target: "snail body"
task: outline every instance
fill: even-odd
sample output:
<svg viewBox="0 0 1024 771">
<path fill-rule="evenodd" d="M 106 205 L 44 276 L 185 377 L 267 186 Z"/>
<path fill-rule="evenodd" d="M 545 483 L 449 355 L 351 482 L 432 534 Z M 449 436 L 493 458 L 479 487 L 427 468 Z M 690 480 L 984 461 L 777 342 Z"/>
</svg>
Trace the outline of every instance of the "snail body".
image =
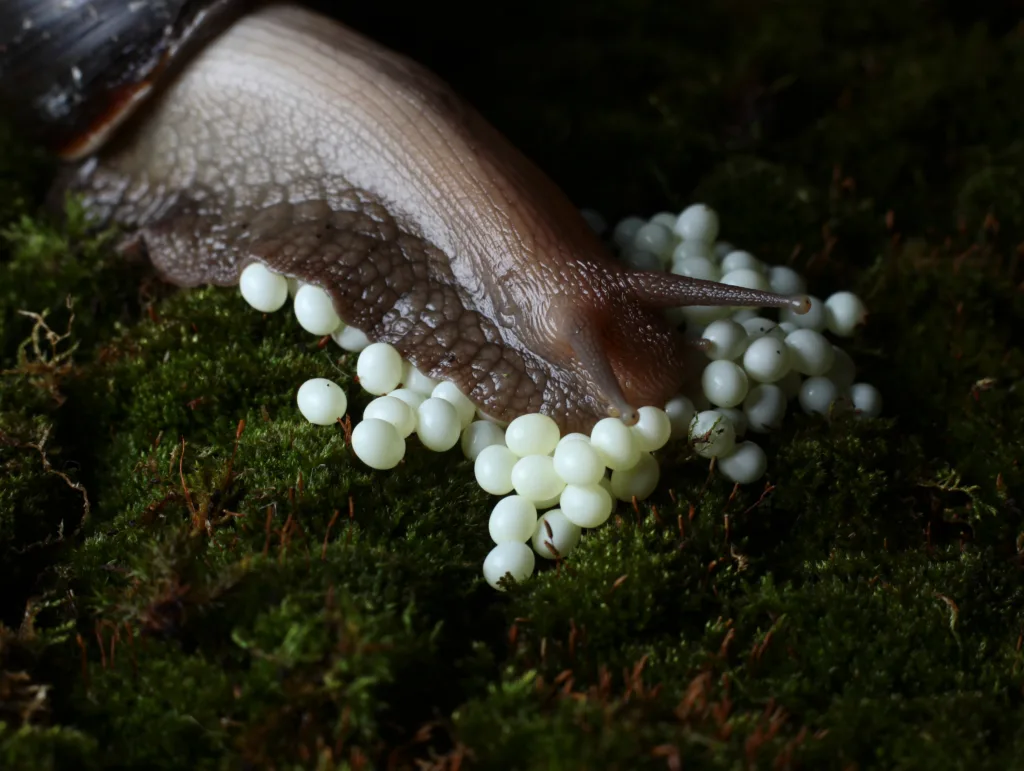
<svg viewBox="0 0 1024 771">
<path fill-rule="evenodd" d="M 0 15 L 0 42 L 14 40 L 0 56 L 0 98 L 21 106 L 20 119 L 49 127 L 44 133 L 76 167 L 68 183 L 97 218 L 126 226 L 162 276 L 181 286 L 232 285 L 251 261 L 327 291 L 341 319 L 376 341 L 387 342 L 429 376 L 452 381 L 487 414 L 504 421 L 532 411 L 551 415 L 564 431 L 586 430 L 609 414 L 633 423 L 638 406 L 663 405 L 684 383 L 693 351 L 665 319 L 664 308 L 685 305 L 751 305 L 803 308 L 807 301 L 656 272 L 630 271 L 612 257 L 565 195 L 475 111 L 427 70 L 344 27 L 294 4 L 273 2 L 250 9 L 229 0 L 204 3 L 177 1 L 120 4 L 109 11 L 117 21 L 96 20 L 132 42 L 129 55 L 107 52 L 96 60 L 119 73 L 79 72 L 45 90 L 45 81 L 19 90 L 17 72 L 41 52 L 14 34 L 38 8 L 57 9 L 61 0 L 18 0 Z M 81 24 L 52 28 L 82 38 Z M 127 5 L 150 21 L 131 25 Z"/>
</svg>

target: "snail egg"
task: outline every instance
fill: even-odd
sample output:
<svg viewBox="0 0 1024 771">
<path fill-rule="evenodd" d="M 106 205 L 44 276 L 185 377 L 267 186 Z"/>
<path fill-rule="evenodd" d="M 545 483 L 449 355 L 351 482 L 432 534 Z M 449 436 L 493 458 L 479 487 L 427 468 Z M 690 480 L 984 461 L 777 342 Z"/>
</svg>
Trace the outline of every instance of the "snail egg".
<svg viewBox="0 0 1024 771">
<path fill-rule="evenodd" d="M 294 298 L 293 310 L 298 322 L 306 331 L 319 336 L 331 334 L 340 328 L 342 323 L 340 318 L 335 311 L 330 296 L 322 289 L 312 285 L 306 284 L 299 287 Z"/>
<path fill-rule="evenodd" d="M 423 374 L 408 361 L 404 361 L 403 365 L 401 382 L 404 387 L 417 393 L 423 394 L 425 398 L 431 396 L 434 389 L 440 382 Z"/>
<path fill-rule="evenodd" d="M 877 388 L 867 383 L 857 383 L 852 386 L 850 390 L 850 395 L 855 411 L 865 417 L 874 418 L 880 416 L 882 409 L 882 398 L 880 393 Z"/>
<path fill-rule="evenodd" d="M 613 471 L 611 478 L 611 491 L 618 500 L 629 502 L 634 497 L 638 500 L 644 500 L 654 492 L 660 479 L 660 466 L 653 456 L 645 452 L 640 455 L 638 463 L 630 469 Z"/>
<path fill-rule="evenodd" d="M 777 336 L 781 335 L 780 339 L 784 339 L 785 335 L 779 331 L 776 322 L 758 315 L 752 315 L 739 322 L 743 326 L 749 337 L 753 340 L 772 334 Z"/>
<path fill-rule="evenodd" d="M 484 560 L 483 567 L 483 575 L 488 584 L 494 588 L 503 591 L 505 587 L 499 586 L 499 582 L 508 574 L 517 582 L 522 582 L 526 580 L 532 575 L 535 565 L 535 556 L 533 550 L 524 543 L 509 542 L 500 544 L 494 547 Z"/>
<path fill-rule="evenodd" d="M 819 414 L 827 416 L 831 407 L 839 397 L 838 389 L 832 381 L 825 377 L 815 376 L 804 381 L 798 394 L 799 402 L 804 411 L 809 414 Z"/>
<path fill-rule="evenodd" d="M 745 413 L 740 408 L 725 408 L 719 407 L 715 410 L 721 413 L 728 418 L 734 427 L 736 438 L 739 439 L 743 437 L 747 431 L 749 422 Z"/>
<path fill-rule="evenodd" d="M 399 399 L 404 402 L 416 413 L 420 405 L 424 402 L 427 397 L 423 395 L 406 388 L 399 388 L 389 392 L 389 396 Z"/>
<path fill-rule="evenodd" d="M 553 509 L 540 516 L 532 538 L 532 546 L 537 555 L 547 559 L 553 559 L 567 556 L 579 542 L 581 534 L 581 528 L 569 520 L 560 509 Z"/>
<path fill-rule="evenodd" d="M 431 397 L 442 399 L 451 403 L 456 410 L 460 421 L 460 428 L 465 428 L 472 423 L 476 413 L 476 407 L 470 399 L 462 393 L 460 389 L 453 383 L 449 381 L 441 381 L 431 392 Z"/>
<path fill-rule="evenodd" d="M 613 241 L 621 250 L 631 245 L 639 229 L 646 224 L 645 220 L 636 216 L 629 216 L 619 221 L 614 228 L 612 238 Z"/>
<path fill-rule="evenodd" d="M 417 409 L 417 434 L 424 446 L 431 450 L 438 452 L 443 452 L 452 448 L 459 440 L 461 432 L 461 424 L 455 408 L 451 403 L 445 400 L 431 397 L 425 400 Z"/>
<path fill-rule="evenodd" d="M 513 490 L 512 472 L 519 459 L 505 445 L 491 445 L 480 451 L 474 463 L 474 472 L 478 485 L 485 491 L 494 495 L 506 495 Z"/>
<path fill-rule="evenodd" d="M 255 309 L 265 313 L 274 312 L 283 307 L 288 298 L 288 280 L 283 276 L 272 272 L 261 263 L 253 262 L 242 271 L 239 281 L 239 289 L 244 300 Z"/>
<path fill-rule="evenodd" d="M 721 279 L 721 283 L 755 290 L 768 291 L 770 288 L 768 280 L 760 271 L 749 269 L 736 269 L 724 274 Z"/>
<path fill-rule="evenodd" d="M 787 397 L 779 386 L 772 384 L 763 384 L 751 389 L 743 404 L 743 410 L 747 420 L 749 429 L 757 433 L 766 433 L 778 429 L 781 425 L 787 409 Z"/>
<path fill-rule="evenodd" d="M 732 407 L 742 403 L 749 389 L 749 381 L 747 375 L 740 366 L 730 360 L 717 360 L 709 363 L 702 374 L 702 386 L 705 395 L 713 405 L 725 407 Z"/>
<path fill-rule="evenodd" d="M 402 360 L 397 350 L 387 343 L 373 343 L 365 348 L 358 356 L 356 369 L 360 384 L 365 390 L 374 395 L 383 395 L 396 389 L 401 381 L 402 371 Z"/>
<path fill-rule="evenodd" d="M 778 294 L 787 295 L 802 294 L 806 293 L 806 284 L 801 275 L 789 267 L 777 265 L 769 268 L 768 274 L 770 290 Z"/>
<path fill-rule="evenodd" d="M 668 441 L 671 435 L 672 427 L 670 419 L 664 410 L 649 406 L 638 409 L 638 422 L 630 428 L 637 447 L 642 451 L 655 451 L 662 448 Z"/>
<path fill-rule="evenodd" d="M 538 517 L 536 508 L 533 503 L 517 495 L 512 495 L 504 498 L 497 503 L 491 512 L 488 525 L 489 533 L 494 543 L 499 544 L 510 542 L 523 543 L 531 539 L 536 527 Z"/>
<path fill-rule="evenodd" d="M 371 418 L 362 420 L 352 431 L 351 440 L 352 449 L 359 459 L 372 468 L 380 470 L 388 470 L 398 465 L 405 453 L 405 442 L 394 425 L 383 420 Z"/>
<path fill-rule="evenodd" d="M 742 356 L 750 341 L 746 329 L 739 323 L 731 319 L 722 319 L 713 322 L 706 327 L 701 338 L 710 342 L 705 352 L 710 360 L 733 360 Z"/>
<path fill-rule="evenodd" d="M 591 432 L 591 445 L 597 452 L 599 457 L 604 465 L 612 470 L 632 467 L 638 460 L 640 451 L 629 428 L 620 419 L 608 417 L 597 422 Z"/>
<path fill-rule="evenodd" d="M 694 255 L 673 260 L 671 272 L 677 275 L 704 280 L 718 281 L 722 274 L 718 266 L 710 259 L 704 256 Z"/>
<path fill-rule="evenodd" d="M 547 455 L 554 451 L 559 441 L 560 432 L 557 423 L 550 417 L 537 413 L 519 416 L 509 423 L 505 433 L 505 440 L 507 445 L 512 452 L 521 457 L 525 457 L 529 455 Z"/>
<path fill-rule="evenodd" d="M 749 252 L 742 250 L 736 250 L 729 253 L 722 259 L 721 266 L 722 273 L 727 273 L 737 270 L 753 270 L 759 273 L 764 273 L 766 269 L 765 264 Z"/>
<path fill-rule="evenodd" d="M 380 419 L 393 425 L 403 439 L 411 434 L 416 429 L 416 414 L 410 406 L 405 401 L 390 395 L 385 395 L 372 400 L 366 407 L 363 413 L 363 419 Z"/>
<path fill-rule="evenodd" d="M 339 347 L 346 351 L 354 353 L 358 353 L 362 351 L 372 343 L 369 339 L 360 329 L 342 324 L 341 328 L 332 333 L 332 338 Z"/>
<path fill-rule="evenodd" d="M 661 223 L 649 222 L 640 227 L 637 231 L 632 242 L 632 247 L 660 255 L 664 255 L 671 251 L 674 244 L 674 238 L 672 232 Z"/>
<path fill-rule="evenodd" d="M 547 501 L 559 495 L 565 487 L 565 483 L 555 471 L 553 458 L 547 455 L 534 454 L 520 458 L 515 464 L 511 472 L 512 485 L 517 494 L 535 503 Z"/>
<path fill-rule="evenodd" d="M 698 203 L 690 206 L 681 212 L 676 221 L 674 229 L 675 233 L 683 239 L 696 241 L 712 245 L 718 235 L 720 225 L 717 213 L 707 205 Z"/>
<path fill-rule="evenodd" d="M 695 415 L 690 427 L 689 438 L 694 450 L 699 456 L 707 458 L 724 456 L 731 452 L 736 445 L 735 428 L 729 418 L 715 410 L 706 410 Z"/>
<path fill-rule="evenodd" d="M 834 346 L 821 334 L 811 329 L 797 329 L 785 338 L 785 345 L 789 350 L 792 368 L 803 375 L 812 376 L 820 376 L 827 372 L 832 366 L 835 360 Z"/>
<path fill-rule="evenodd" d="M 609 518 L 614 507 L 614 502 L 610 493 L 606 488 L 598 484 L 590 485 L 567 485 L 561 494 L 559 503 L 562 512 L 569 521 L 582 528 L 595 528 L 605 523 Z"/>
<path fill-rule="evenodd" d="M 685 396 L 678 396 L 666 402 L 665 411 L 670 420 L 671 426 L 671 438 L 676 439 L 686 437 L 688 433 L 690 424 L 696 411 L 693 402 Z"/>
<path fill-rule="evenodd" d="M 732 453 L 717 460 L 717 468 L 722 475 L 732 482 L 742 484 L 749 484 L 761 478 L 767 470 L 767 458 L 763 449 L 758 445 L 749 440 L 738 445 Z"/>
<path fill-rule="evenodd" d="M 761 383 L 773 383 L 782 379 L 791 370 L 791 355 L 786 343 L 773 336 L 769 335 L 754 340 L 743 355 L 743 368 L 752 380 Z"/>
<path fill-rule="evenodd" d="M 299 388 L 297 394 L 297 404 L 300 412 L 308 422 L 318 425 L 331 425 L 344 416 L 347 409 L 347 397 L 343 389 L 330 380 L 322 378 L 316 378 L 305 381 Z"/>
<path fill-rule="evenodd" d="M 836 292 L 825 300 L 825 317 L 828 330 L 841 337 L 849 337 L 853 336 L 855 329 L 866 321 L 867 311 L 862 300 L 851 292 Z"/>
<path fill-rule="evenodd" d="M 460 443 L 463 453 L 468 460 L 475 461 L 479 455 L 486 447 L 505 444 L 504 431 L 497 425 L 488 421 L 481 420 L 472 422 L 462 433 Z"/>
<path fill-rule="evenodd" d="M 553 459 L 555 471 L 566 484 L 583 485 L 597 484 L 604 475 L 605 467 L 598 453 L 590 444 L 589 438 L 585 441 L 570 436 L 563 439 L 559 442 L 555 450 Z"/>
</svg>

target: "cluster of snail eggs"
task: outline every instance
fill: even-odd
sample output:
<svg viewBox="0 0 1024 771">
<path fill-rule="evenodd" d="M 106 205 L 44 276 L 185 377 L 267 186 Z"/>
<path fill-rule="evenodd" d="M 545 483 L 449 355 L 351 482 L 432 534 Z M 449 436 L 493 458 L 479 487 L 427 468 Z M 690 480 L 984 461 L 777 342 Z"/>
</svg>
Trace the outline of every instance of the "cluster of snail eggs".
<svg viewBox="0 0 1024 771">
<path fill-rule="evenodd" d="M 882 407 L 880 392 L 869 383 L 857 382 L 855 362 L 836 341 L 852 337 L 868 315 L 863 301 L 850 291 L 839 291 L 824 299 L 808 294 L 812 305 L 807 313 L 721 306 L 693 306 L 670 312 L 670 317 L 684 325 L 686 336 L 703 346 L 708 360 L 699 375 L 699 390 L 671 401 L 665 407 L 673 421 L 673 438 L 687 435 L 697 455 L 717 458 L 718 471 L 733 482 L 755 482 L 767 469 L 767 455 L 754 441 L 743 441 L 747 433 L 764 434 L 780 428 L 792 400 L 806 413 L 829 416 L 834 409 L 851 409 L 861 416 L 878 417 Z M 750 253 L 719 239 L 718 213 L 704 204 L 693 204 L 678 214 L 663 211 L 648 219 L 627 216 L 611 230 L 611 242 L 622 260 L 635 269 L 669 271 L 678 275 L 789 295 L 808 293 L 805 278 L 787 265 L 768 265 Z M 606 226 L 599 216 L 590 211 L 584 215 L 600 234 Z"/>
<path fill-rule="evenodd" d="M 507 574 L 521 582 L 533 575 L 537 555 L 546 560 L 564 559 L 578 544 L 583 530 L 597 528 L 609 520 L 617 501 L 644 500 L 658 485 L 661 470 L 654 454 L 672 440 L 686 440 L 697 456 L 716 459 L 718 472 L 733 483 L 754 483 L 766 473 L 769 460 L 760 445 L 744 437 L 779 429 L 792 399 L 807 413 L 829 415 L 833 408 L 850 408 L 867 417 L 881 414 L 881 396 L 871 384 L 855 382 L 856 368 L 849 354 L 829 339 L 850 337 L 867 316 L 863 302 L 851 292 L 837 292 L 823 301 L 811 295 L 811 310 L 802 316 L 784 309 L 775 320 L 756 308 L 688 307 L 670 315 L 705 352 L 707 361 L 699 376 L 700 391 L 676 396 L 663 407 L 642 406 L 637 424 L 631 427 L 612 417 L 598 421 L 589 434 L 562 434 L 554 420 L 542 414 L 525 414 L 504 426 L 482 414 L 455 384 L 426 377 L 388 343 L 372 343 L 362 331 L 341 322 L 326 291 L 272 272 L 260 263 L 251 263 L 240 276 L 242 298 L 262 313 L 278 311 L 291 297 L 296 321 L 311 334 L 330 337 L 344 350 L 358 354 L 356 372 L 359 385 L 374 397 L 351 432 L 351 449 L 366 466 L 384 471 L 400 464 L 413 434 L 425 448 L 442 453 L 459 444 L 482 490 L 499 497 L 487 521 L 494 546 L 483 562 L 483 578 L 498 590 Z M 676 215 L 664 211 L 647 220 L 630 216 L 617 224 L 610 237 L 621 258 L 635 269 L 668 269 L 676 274 L 790 295 L 806 293 L 805 279 L 787 266 L 768 266 L 753 255 L 718 239 L 718 214 L 699 203 Z M 298 410 L 310 423 L 329 426 L 346 416 L 349 401 L 343 389 L 329 379 L 317 378 L 303 382 L 297 393 Z M 600 234 L 606 226 L 598 214 L 584 211 L 585 217 Z"/>
</svg>

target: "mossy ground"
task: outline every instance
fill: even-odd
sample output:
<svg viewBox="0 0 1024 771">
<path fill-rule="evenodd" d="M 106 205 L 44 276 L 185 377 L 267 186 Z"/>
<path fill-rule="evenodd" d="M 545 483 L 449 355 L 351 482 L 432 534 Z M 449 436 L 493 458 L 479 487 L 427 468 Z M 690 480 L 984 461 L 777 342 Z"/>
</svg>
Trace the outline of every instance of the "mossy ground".
<svg viewBox="0 0 1024 771">
<path fill-rule="evenodd" d="M 349 387 L 355 362 L 311 341 L 286 313 L 261 318 L 227 290 L 174 291 L 113 252 L 111 237 L 88 234 L 74 206 L 67 227 L 35 217 L 47 170 L 42 158 L 4 135 L 0 144 L 0 620 L 0 769 L 391 768 L 479 769 L 802 768 L 1024 769 L 1024 437 L 1022 257 L 1024 230 L 1024 27 L 1014 28 L 1013 7 L 948 2 L 719 0 L 701 5 L 603 0 L 594 4 L 526 2 L 500 25 L 451 23 L 474 15 L 470 5 L 441 20 L 429 3 L 354 8 L 356 24 L 440 70 L 583 204 L 614 216 L 674 209 L 697 197 L 720 208 L 727 237 L 772 260 L 792 260 L 820 294 L 852 285 L 872 307 L 871 323 L 850 346 L 865 379 L 883 388 L 887 418 L 875 421 L 793 418 L 770 443 L 770 487 L 737 490 L 680 450 L 665 452 L 662 489 L 636 511 L 623 506 L 609 525 L 587 536 L 569 561 L 500 596 L 481 582 L 488 503 L 458 451 L 439 457 L 414 449 L 394 474 L 370 473 L 351 458 L 342 430 L 310 427 L 296 416 L 293 391 L 305 377 L 328 376 Z"/>
</svg>

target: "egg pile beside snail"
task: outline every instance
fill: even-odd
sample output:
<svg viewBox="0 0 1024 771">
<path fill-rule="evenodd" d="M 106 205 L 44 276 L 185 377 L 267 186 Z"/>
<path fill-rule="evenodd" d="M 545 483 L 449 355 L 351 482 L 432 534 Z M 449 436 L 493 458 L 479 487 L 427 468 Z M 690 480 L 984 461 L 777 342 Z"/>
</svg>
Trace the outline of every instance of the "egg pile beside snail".
<svg viewBox="0 0 1024 771">
<path fill-rule="evenodd" d="M 356 368 L 359 385 L 375 396 L 352 431 L 352 450 L 363 463 L 378 470 L 393 469 L 402 461 L 413 433 L 425 448 L 442 453 L 460 443 L 482 490 L 501 498 L 491 511 L 488 526 L 495 547 L 484 562 L 484 577 L 495 587 L 506 573 L 521 581 L 533 574 L 535 554 L 547 559 L 565 558 L 579 542 L 582 530 L 597 528 L 608 520 L 617 501 L 644 500 L 656 490 L 661 472 L 654 453 L 671 441 L 686 439 L 696 456 L 715 459 L 718 472 L 732 483 L 747 484 L 760 480 L 769 466 L 765 451 L 745 434 L 766 434 L 780 427 L 792 400 L 808 413 L 828 416 L 833 409 L 851 409 L 870 418 L 881 413 L 881 397 L 871 384 L 856 383 L 853 358 L 825 336 L 849 337 L 867 318 L 863 303 L 850 292 L 838 292 L 823 302 L 812 296 L 812 310 L 805 315 L 785 314 L 779 323 L 750 308 L 697 308 L 685 323 L 687 334 L 704 348 L 707 360 L 697 393 L 677 396 L 661 406 L 641 406 L 635 426 L 610 417 L 597 421 L 590 433 L 562 433 L 554 419 L 538 413 L 524 414 L 505 426 L 487 418 L 451 383 L 426 377 L 385 343 L 344 345 L 345 325 L 334 314 L 323 290 L 302 285 L 294 292 L 293 309 L 302 327 L 316 335 L 330 335 L 342 348 L 360 350 Z M 770 268 L 746 252 L 706 241 L 672 235 L 663 213 L 637 227 L 632 218 L 617 225 L 614 235 L 625 260 L 646 261 L 680 253 L 670 267 L 678 272 L 695 270 L 689 261 L 701 261 L 708 278 L 728 277 L 743 269 L 750 284 L 788 281 L 785 293 L 804 292 L 804 279 L 789 268 Z M 301 386 L 297 396 L 299 409 L 308 421 L 328 426 L 345 417 L 348 402 L 343 389 L 327 379 L 312 379 Z M 266 312 L 282 308 L 290 292 L 286 279 L 254 264 L 242 274 L 241 294 L 254 308 Z M 678 215 L 676 222 L 718 222 L 714 211 L 697 204 Z M 639 246 L 655 243 L 661 248 L 638 257 Z M 705 238 L 718 228 L 696 228 Z"/>
</svg>

